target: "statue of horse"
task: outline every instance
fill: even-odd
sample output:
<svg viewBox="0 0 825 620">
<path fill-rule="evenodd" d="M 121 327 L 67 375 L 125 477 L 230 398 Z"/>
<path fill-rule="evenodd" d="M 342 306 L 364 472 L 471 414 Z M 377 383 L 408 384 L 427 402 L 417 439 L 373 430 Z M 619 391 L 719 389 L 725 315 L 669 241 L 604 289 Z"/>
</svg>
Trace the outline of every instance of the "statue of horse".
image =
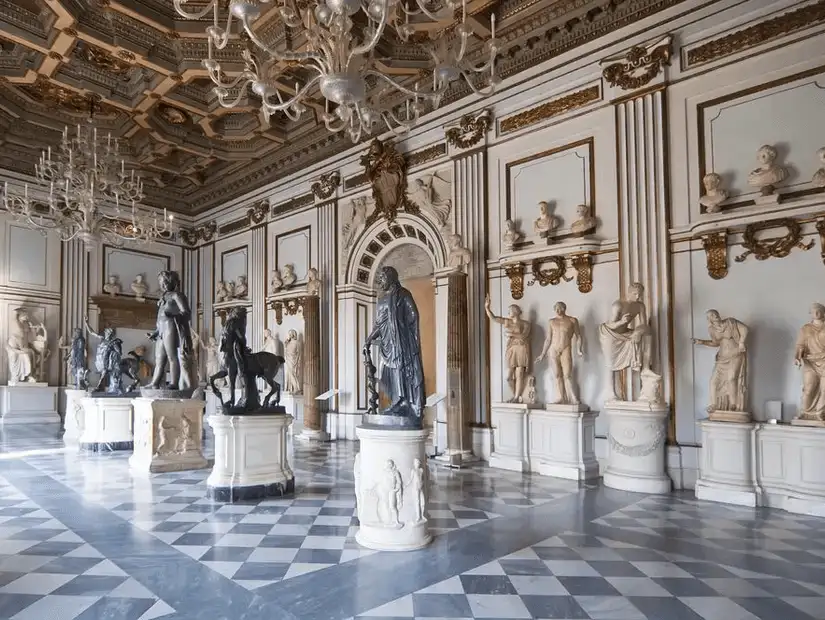
<svg viewBox="0 0 825 620">
<path fill-rule="evenodd" d="M 234 401 L 234 393 L 230 395 L 229 400 L 225 403 L 219 388 L 214 384 L 217 380 L 226 378 L 229 373 L 225 368 L 209 377 L 209 384 L 213 392 L 219 400 L 224 408 L 228 407 L 252 411 L 262 408 L 279 405 L 281 394 L 281 385 L 274 380 L 285 362 L 284 357 L 264 351 L 253 353 L 247 350 L 245 357 L 244 393 L 236 405 Z M 257 378 L 262 378 L 268 385 L 270 390 L 261 404 L 256 381 Z"/>
</svg>

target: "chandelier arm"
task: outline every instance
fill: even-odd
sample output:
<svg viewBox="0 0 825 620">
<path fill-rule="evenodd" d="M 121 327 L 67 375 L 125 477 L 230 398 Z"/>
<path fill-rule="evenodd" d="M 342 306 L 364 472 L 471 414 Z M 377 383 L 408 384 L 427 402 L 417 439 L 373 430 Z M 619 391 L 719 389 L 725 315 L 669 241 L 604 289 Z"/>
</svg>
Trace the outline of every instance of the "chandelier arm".
<svg viewBox="0 0 825 620">
<path fill-rule="evenodd" d="M 245 91 L 254 80 L 248 80 L 239 90 L 238 95 L 234 100 L 227 102 L 227 98 L 229 97 L 229 91 L 225 88 L 216 86 L 212 89 L 218 98 L 219 105 L 225 108 L 232 108 L 236 107 L 244 95 Z"/>
<path fill-rule="evenodd" d="M 252 42 L 263 51 L 276 58 L 276 60 L 283 62 L 295 61 L 300 62 L 311 59 L 320 59 L 318 54 L 314 52 L 286 52 L 271 48 L 258 38 L 250 26 L 248 17 L 244 17 L 240 22 L 243 24 L 244 30 Z"/>
<path fill-rule="evenodd" d="M 270 113 L 278 111 L 283 111 L 292 106 L 296 103 L 303 99 L 306 93 L 321 80 L 322 75 L 318 75 L 308 82 L 293 96 L 276 104 L 271 103 L 267 98 L 262 98 L 262 104 L 266 106 Z"/>
<path fill-rule="evenodd" d="M 414 17 L 422 14 L 434 22 L 439 22 L 449 17 L 451 12 L 448 5 L 445 5 L 445 14 L 441 16 L 431 12 L 426 8 L 420 0 L 414 0 L 419 10 L 413 9 L 409 9 L 402 4 L 400 4 L 402 11 L 407 15 Z"/>
<path fill-rule="evenodd" d="M 466 70 L 462 69 L 461 74 L 464 80 L 470 88 L 474 94 L 479 95 L 485 97 L 495 92 L 495 87 L 493 84 L 489 84 L 485 87 L 480 89 L 475 87 L 471 81 L 470 76 Z"/>
<path fill-rule="evenodd" d="M 433 101 L 443 95 L 447 88 L 443 86 L 436 88 L 431 91 L 412 90 L 404 86 L 385 74 L 369 69 L 364 72 L 364 76 L 371 75 L 381 79 L 400 92 L 416 99 L 427 100 Z"/>
<path fill-rule="evenodd" d="M 414 118 L 409 120 L 400 119 L 392 110 L 386 110 L 382 112 L 382 117 L 385 117 L 385 121 L 390 129 L 395 133 L 399 133 L 393 129 L 386 117 L 388 117 L 399 127 L 403 128 L 400 133 L 408 131 L 415 125 L 419 118 L 419 114 L 417 110 L 414 110 Z"/>
<path fill-rule="evenodd" d="M 354 56 L 362 56 L 370 52 L 375 48 L 383 33 L 389 18 L 388 8 L 385 0 L 384 5 L 384 9 L 381 13 L 381 19 L 375 20 L 369 12 L 366 12 L 368 19 L 377 23 L 373 35 L 369 41 L 357 46 L 350 50 L 347 60 L 347 66 Z"/>
</svg>

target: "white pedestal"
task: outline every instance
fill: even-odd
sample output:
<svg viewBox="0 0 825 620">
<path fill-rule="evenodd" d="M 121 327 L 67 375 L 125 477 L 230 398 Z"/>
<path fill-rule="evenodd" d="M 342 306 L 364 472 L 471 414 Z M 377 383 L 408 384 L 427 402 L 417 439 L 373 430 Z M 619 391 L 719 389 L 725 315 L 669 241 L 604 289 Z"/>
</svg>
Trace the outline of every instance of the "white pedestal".
<svg viewBox="0 0 825 620">
<path fill-rule="evenodd" d="M 205 389 L 205 403 L 206 401 L 205 417 L 209 417 L 213 415 L 222 415 L 221 404 L 217 396 L 212 392 L 211 388 L 207 387 Z M 229 392 L 228 388 L 221 388 L 221 393 L 224 401 L 227 401 L 229 397 Z"/>
<path fill-rule="evenodd" d="M 609 401 L 605 405 L 604 412 L 608 419 L 608 441 L 609 449 L 607 466 L 603 478 L 605 486 L 617 489 L 643 493 L 668 493 L 671 489 L 671 479 L 666 475 L 665 461 L 666 420 L 668 413 L 668 404 L 641 402 Z"/>
<path fill-rule="evenodd" d="M 360 451 L 356 458 L 355 468 L 356 494 L 360 527 L 356 535 L 356 540 L 361 546 L 384 551 L 404 551 L 418 549 L 428 545 L 432 538 L 428 530 L 427 508 L 428 490 L 428 473 L 425 452 L 426 430 L 377 429 L 358 426 L 357 433 L 360 443 Z"/>
<path fill-rule="evenodd" d="M 599 477 L 599 467 L 595 455 L 595 421 L 597 413 L 589 411 L 587 405 L 570 405 L 556 404 L 546 406 L 545 410 L 531 409 L 528 414 L 529 460 L 530 470 L 539 474 L 575 480 L 587 480 Z"/>
<path fill-rule="evenodd" d="M 142 398 L 137 398 L 132 401 L 134 413 L 134 429 L 135 441 L 134 452 L 129 461 L 132 470 L 149 473 L 203 469 L 209 464 L 201 452 L 203 415 L 205 403 L 199 400 L 189 400 Z"/>
<path fill-rule="evenodd" d="M 700 477 L 695 486 L 695 496 L 699 499 L 752 507 L 757 506 L 759 502 L 753 474 L 752 461 L 755 455 L 753 442 L 755 425 L 707 420 L 698 422 L 702 432 L 702 450 L 700 462 Z"/>
<path fill-rule="evenodd" d="M 64 391 L 65 401 L 64 430 L 63 439 L 65 444 L 77 444 L 79 439 L 82 434 L 84 426 L 84 409 L 82 401 L 89 394 L 84 390 L 66 388 Z"/>
<path fill-rule="evenodd" d="M 493 451 L 488 462 L 491 467 L 520 472 L 529 469 L 527 454 L 527 420 L 528 406 L 524 404 L 508 403 L 493 403 L 491 407 L 491 421 L 493 429 Z"/>
<path fill-rule="evenodd" d="M 215 460 L 212 472 L 207 480 L 207 494 L 209 498 L 223 502 L 233 502 L 294 493 L 294 475 L 289 465 L 287 455 L 288 428 L 293 418 L 286 414 L 236 416 L 214 415 L 207 418 L 208 424 L 212 427 L 215 440 Z"/>
<path fill-rule="evenodd" d="M 81 400 L 84 411 L 84 426 L 78 441 L 80 450 L 101 452 L 133 449 L 132 399 L 128 397 L 86 397 Z"/>
<path fill-rule="evenodd" d="M 293 394 L 283 393 L 280 404 L 285 407 L 287 413 L 293 417 L 293 426 L 292 424 L 293 433 L 300 430 L 303 425 L 304 415 L 304 399 L 302 394 Z"/>
<path fill-rule="evenodd" d="M 60 423 L 60 418 L 58 411 L 58 387 L 50 387 L 44 383 L 19 383 L 11 386 L 0 386 L 0 416 L 3 424 L 32 423 Z"/>
</svg>

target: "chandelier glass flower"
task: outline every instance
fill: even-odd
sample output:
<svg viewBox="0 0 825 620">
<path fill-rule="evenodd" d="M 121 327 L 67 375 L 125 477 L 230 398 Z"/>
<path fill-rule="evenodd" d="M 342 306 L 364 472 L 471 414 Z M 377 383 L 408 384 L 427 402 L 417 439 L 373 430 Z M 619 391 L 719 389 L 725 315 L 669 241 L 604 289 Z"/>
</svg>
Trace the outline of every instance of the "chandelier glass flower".
<svg viewBox="0 0 825 620">
<path fill-rule="evenodd" d="M 387 129 L 399 133 L 411 128 L 428 106 L 435 109 L 452 83 L 463 79 L 476 94 L 488 96 L 499 82 L 494 68 L 498 47 L 495 37 L 495 15 L 491 17 L 491 37 L 485 44 L 481 63 L 474 63 L 467 58 L 468 42 L 473 33 L 467 22 L 466 0 L 398 0 L 276 0 L 282 22 L 297 35 L 289 39 L 297 42 L 294 48 L 280 47 L 262 40 L 253 25 L 261 15 L 261 5 L 271 4 L 274 0 L 230 0 L 225 18 L 221 16 L 219 6 L 226 6 L 226 0 L 211 0 L 200 12 L 188 13 L 184 8 L 189 0 L 173 0 L 177 12 L 185 18 L 199 20 L 213 12 L 213 24 L 206 29 L 208 37 L 208 57 L 203 62 L 215 87 L 220 104 L 228 109 L 239 105 L 248 86 L 261 100 L 261 109 L 267 119 L 276 112 L 283 112 L 290 120 L 297 120 L 308 108 L 307 102 L 317 90 L 326 101 L 321 118 L 330 132 L 346 131 L 354 142 L 366 135 Z M 425 84 L 404 82 L 376 69 L 376 45 L 391 29 L 401 41 L 409 41 L 415 31 L 411 23 L 449 23 L 460 8 L 454 38 L 443 32 L 430 50 L 432 79 Z M 243 53 L 244 70 L 232 80 L 227 77 L 215 55 L 215 50 L 224 50 L 229 42 L 234 18 L 238 20 L 251 44 Z M 285 88 L 276 81 L 286 68 L 302 68 L 308 77 L 285 96 Z M 475 86 L 476 79 L 487 83 L 482 89 Z"/>
<path fill-rule="evenodd" d="M 142 180 L 133 171 L 127 175 L 124 160 L 120 157 L 118 140 L 109 136 L 99 141 L 96 128 L 78 126 L 74 135 L 70 135 L 68 128 L 64 130 L 60 146 L 54 158 L 51 147 L 44 151 L 35 167 L 35 176 L 47 198 L 31 195 L 27 184 L 22 194 L 10 192 L 7 181 L 4 185 L 3 205 L 9 213 L 32 228 L 43 232 L 56 231 L 65 242 L 78 238 L 89 248 L 102 241 L 119 246 L 125 241 L 147 242 L 171 234 L 173 217 L 164 210 L 161 218 L 158 211 L 142 208 L 140 204 L 144 197 Z"/>
</svg>

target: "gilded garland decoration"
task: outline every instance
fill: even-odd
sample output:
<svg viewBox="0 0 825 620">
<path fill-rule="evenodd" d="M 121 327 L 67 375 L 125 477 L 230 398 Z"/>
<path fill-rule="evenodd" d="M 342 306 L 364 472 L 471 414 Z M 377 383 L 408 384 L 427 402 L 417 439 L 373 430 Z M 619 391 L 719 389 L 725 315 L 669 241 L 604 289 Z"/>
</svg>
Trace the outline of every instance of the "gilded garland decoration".
<svg viewBox="0 0 825 620">
<path fill-rule="evenodd" d="M 757 260 L 766 260 L 770 258 L 786 258 L 795 247 L 805 251 L 810 250 L 816 242 L 812 241 L 807 244 L 801 241 L 801 226 L 798 221 L 788 218 L 781 219 L 749 224 L 745 229 L 742 244 L 746 251 L 734 258 L 736 262 L 744 262 L 750 255 L 754 255 Z M 757 238 L 757 233 L 772 228 L 787 228 L 787 233 L 781 237 L 761 240 Z"/>
<path fill-rule="evenodd" d="M 610 85 L 619 87 L 624 90 L 632 90 L 640 88 L 648 84 L 663 70 L 664 66 L 669 65 L 672 53 L 670 41 L 649 51 L 641 46 L 635 46 L 628 51 L 623 61 L 611 64 L 604 68 L 602 75 Z"/>
</svg>

